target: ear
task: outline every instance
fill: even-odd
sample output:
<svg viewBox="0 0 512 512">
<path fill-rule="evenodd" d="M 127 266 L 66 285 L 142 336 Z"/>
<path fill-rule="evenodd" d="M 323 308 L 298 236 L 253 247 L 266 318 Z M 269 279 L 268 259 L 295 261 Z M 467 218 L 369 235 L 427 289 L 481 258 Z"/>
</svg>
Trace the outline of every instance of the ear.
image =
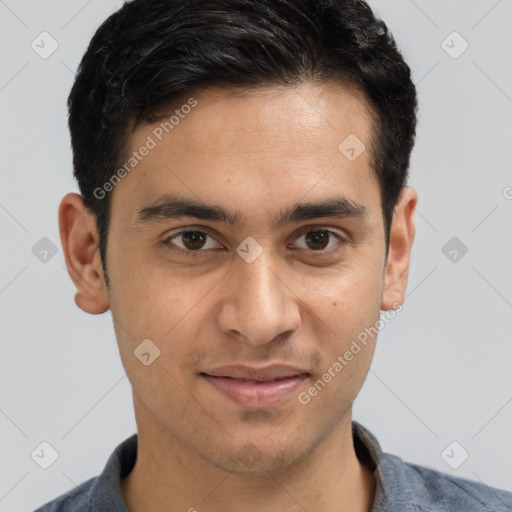
<svg viewBox="0 0 512 512">
<path fill-rule="evenodd" d="M 68 272 L 76 287 L 75 302 L 80 309 L 91 314 L 99 314 L 108 310 L 110 306 L 99 251 L 97 246 L 99 238 L 97 232 L 94 214 L 85 206 L 81 195 L 74 193 L 68 193 L 61 201 L 58 214 L 60 236 Z"/>
<path fill-rule="evenodd" d="M 400 194 L 399 199 L 395 207 L 390 230 L 390 237 L 388 257 L 386 262 L 384 288 L 383 292 L 381 308 L 383 310 L 397 309 L 404 302 L 407 284 L 411 250 L 415 234 L 415 225 L 414 216 L 418 197 L 416 191 L 409 187 L 403 187 Z"/>
</svg>

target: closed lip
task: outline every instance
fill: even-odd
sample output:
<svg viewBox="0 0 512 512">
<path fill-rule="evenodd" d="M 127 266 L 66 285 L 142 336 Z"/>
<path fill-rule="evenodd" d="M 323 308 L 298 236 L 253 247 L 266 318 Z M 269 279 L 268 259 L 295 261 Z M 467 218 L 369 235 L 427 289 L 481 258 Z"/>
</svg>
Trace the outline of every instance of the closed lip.
<svg viewBox="0 0 512 512">
<path fill-rule="evenodd" d="M 257 368 L 244 365 L 231 365 L 218 367 L 200 373 L 215 377 L 226 377 L 235 379 L 259 381 L 263 382 L 293 377 L 301 375 L 310 375 L 306 370 L 288 365 L 280 364 L 274 364 L 265 367 Z"/>
</svg>

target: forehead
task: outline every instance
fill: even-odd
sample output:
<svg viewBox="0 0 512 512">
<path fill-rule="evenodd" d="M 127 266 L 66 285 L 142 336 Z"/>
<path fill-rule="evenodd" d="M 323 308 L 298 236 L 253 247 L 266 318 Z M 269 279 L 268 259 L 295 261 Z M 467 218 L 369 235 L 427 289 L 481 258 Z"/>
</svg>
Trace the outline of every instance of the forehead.
<svg viewBox="0 0 512 512">
<path fill-rule="evenodd" d="M 176 143 L 179 139 L 184 151 L 193 147 L 194 151 L 189 157 L 204 154 L 220 154 L 230 149 L 247 155 L 261 153 L 295 157 L 313 152 L 319 153 L 321 149 L 338 150 L 338 144 L 346 136 L 352 134 L 369 143 L 372 120 L 372 112 L 363 93 L 340 84 L 323 84 L 305 83 L 297 86 L 260 87 L 251 89 L 213 88 L 193 96 L 198 105 L 168 133 L 161 134 L 172 144 L 171 138 L 165 135 L 175 135 Z M 184 108 L 190 98 L 182 97 L 181 101 L 174 102 L 171 114 Z M 139 127 L 139 135 L 143 136 L 150 129 L 156 130 L 161 123 L 156 123 L 147 127 Z M 168 114 L 164 116 L 164 123 L 171 118 Z"/>
<path fill-rule="evenodd" d="M 308 83 L 293 87 L 261 87 L 253 90 L 221 88 L 210 89 L 181 99 L 162 115 L 162 121 L 139 126 L 131 136 L 127 158 L 136 153 L 126 177 L 116 186 L 112 197 L 113 209 L 120 208 L 133 220 L 139 210 L 167 193 L 215 204 L 228 204 L 241 213 L 250 208 L 270 212 L 273 204 L 281 211 L 285 199 L 298 201 L 302 196 L 307 202 L 336 193 L 360 204 L 365 201 L 370 208 L 378 209 L 380 205 L 378 186 L 371 168 L 372 112 L 361 93 L 337 84 L 316 85 Z"/>
</svg>

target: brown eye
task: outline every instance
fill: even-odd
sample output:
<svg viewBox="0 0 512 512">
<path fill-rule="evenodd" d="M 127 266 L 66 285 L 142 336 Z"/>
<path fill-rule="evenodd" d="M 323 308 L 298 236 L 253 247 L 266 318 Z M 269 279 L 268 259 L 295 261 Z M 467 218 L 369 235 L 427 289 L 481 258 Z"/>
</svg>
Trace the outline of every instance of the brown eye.
<svg viewBox="0 0 512 512">
<path fill-rule="evenodd" d="M 331 248 L 335 247 L 338 242 L 343 242 L 342 236 L 330 229 L 321 229 L 311 230 L 303 233 L 299 238 L 299 240 L 303 239 L 303 242 L 296 244 L 296 247 L 316 252 L 330 252 Z"/>
<path fill-rule="evenodd" d="M 208 234 L 198 231 L 189 231 L 181 233 L 183 243 L 186 248 L 190 250 L 196 250 L 201 249 L 204 245 L 206 241 Z"/>
<path fill-rule="evenodd" d="M 329 231 L 324 230 L 320 231 L 309 231 L 306 235 L 305 241 L 311 249 L 316 250 L 323 250 L 328 245 L 331 235 Z"/>
<path fill-rule="evenodd" d="M 210 234 L 199 230 L 183 230 L 172 235 L 166 238 L 164 242 L 173 252 L 180 252 L 187 255 L 191 254 L 204 252 L 208 249 L 216 249 L 220 246 Z M 171 246 L 178 247 L 178 249 L 175 249 Z"/>
</svg>

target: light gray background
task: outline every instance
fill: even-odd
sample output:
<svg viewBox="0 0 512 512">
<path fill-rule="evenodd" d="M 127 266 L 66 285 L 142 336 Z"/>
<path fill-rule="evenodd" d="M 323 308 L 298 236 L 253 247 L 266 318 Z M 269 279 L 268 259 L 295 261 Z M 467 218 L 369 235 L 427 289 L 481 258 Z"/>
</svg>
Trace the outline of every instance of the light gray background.
<svg viewBox="0 0 512 512">
<path fill-rule="evenodd" d="M 401 313 L 381 331 L 372 368 L 355 406 L 354 418 L 369 428 L 381 442 L 383 449 L 410 461 L 512 491 L 512 444 L 509 437 L 512 430 L 512 269 L 512 117 L 512 2 L 508 0 L 382 0 L 371 2 L 393 32 L 412 69 L 418 89 L 420 107 L 417 143 L 412 159 L 410 184 L 419 192 L 416 239 L 413 250 L 407 300 Z M 122 3 L 114 0 L 31 1 L 0 0 L 1 73 L 0 77 L 1 167 L 0 221 L 2 230 L 2 269 L 0 280 L 2 319 L 1 385 L 0 511 L 29 511 L 100 472 L 112 450 L 135 430 L 130 387 L 119 358 L 110 313 L 91 317 L 74 306 L 74 287 L 65 269 L 57 222 L 58 202 L 66 192 L 78 190 L 73 180 L 65 104 L 78 63 L 97 26 Z M 45 471 L 32 460 L 31 453 L 44 440 L 57 450 L 59 458 Z M 30 46 L 43 30 L 49 32 L 60 47 L 49 57 L 43 60 Z M 458 469 L 451 469 L 440 454 L 454 440 L 470 454 Z M 469 43 L 469 49 L 455 59 L 447 55 L 441 44 L 454 30 Z M 44 264 L 31 250 L 42 237 L 48 237 L 57 247 L 57 253 Z M 468 248 L 468 253 L 454 262 L 443 254 L 442 247 L 455 235 Z M 446 43 L 454 53 L 462 48 L 460 39 L 450 37 Z M 456 447 L 451 460 L 460 458 L 461 448 Z"/>
</svg>

